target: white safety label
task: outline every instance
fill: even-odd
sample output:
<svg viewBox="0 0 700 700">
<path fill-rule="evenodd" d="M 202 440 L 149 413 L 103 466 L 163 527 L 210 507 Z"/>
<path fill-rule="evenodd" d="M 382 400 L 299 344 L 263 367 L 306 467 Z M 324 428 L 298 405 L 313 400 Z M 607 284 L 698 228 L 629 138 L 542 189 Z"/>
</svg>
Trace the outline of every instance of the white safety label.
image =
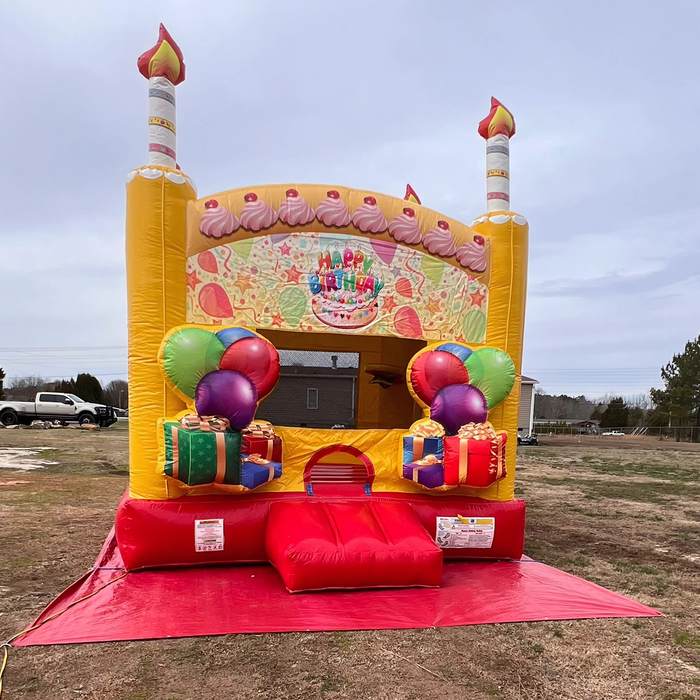
<svg viewBox="0 0 700 700">
<path fill-rule="evenodd" d="M 195 520 L 195 548 L 196 552 L 224 551 L 224 519 L 210 519 L 208 520 Z"/>
<path fill-rule="evenodd" d="M 471 518 L 455 517 L 436 517 L 436 544 L 442 548 L 490 548 L 493 542 L 495 530 L 495 518 Z"/>
</svg>

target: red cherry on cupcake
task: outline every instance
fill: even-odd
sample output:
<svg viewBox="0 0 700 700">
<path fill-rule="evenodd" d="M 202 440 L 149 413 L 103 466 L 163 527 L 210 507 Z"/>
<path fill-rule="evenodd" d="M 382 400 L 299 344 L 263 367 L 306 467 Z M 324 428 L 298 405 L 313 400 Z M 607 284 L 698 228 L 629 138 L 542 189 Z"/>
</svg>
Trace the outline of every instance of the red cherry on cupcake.
<svg viewBox="0 0 700 700">
<path fill-rule="evenodd" d="M 327 196 L 332 199 L 339 199 L 340 195 L 338 191 L 334 190 L 331 190 L 327 192 Z"/>
<path fill-rule="evenodd" d="M 368 196 L 364 198 L 364 202 L 369 205 L 376 205 L 376 198 L 375 198 L 371 196 Z"/>
<path fill-rule="evenodd" d="M 475 235 L 473 238 L 474 242 L 475 242 L 479 245 L 484 245 L 485 241 L 484 237 L 480 235 Z"/>
<path fill-rule="evenodd" d="M 249 193 L 244 196 L 244 200 L 247 202 L 252 202 L 257 201 L 258 197 L 255 193 Z"/>
<path fill-rule="evenodd" d="M 415 217 L 415 213 L 413 209 L 408 207 L 403 209 L 403 213 L 410 218 L 411 218 Z"/>
<path fill-rule="evenodd" d="M 444 230 L 449 230 L 449 225 L 447 221 L 442 220 L 437 222 L 439 228 L 440 228 Z"/>
<path fill-rule="evenodd" d="M 295 189 L 291 188 L 286 191 L 286 196 L 289 197 L 294 198 L 298 197 L 298 191 Z"/>
<path fill-rule="evenodd" d="M 217 200 L 213 199 L 206 201 L 205 204 L 205 209 L 210 209 L 217 208 L 218 204 Z"/>
</svg>

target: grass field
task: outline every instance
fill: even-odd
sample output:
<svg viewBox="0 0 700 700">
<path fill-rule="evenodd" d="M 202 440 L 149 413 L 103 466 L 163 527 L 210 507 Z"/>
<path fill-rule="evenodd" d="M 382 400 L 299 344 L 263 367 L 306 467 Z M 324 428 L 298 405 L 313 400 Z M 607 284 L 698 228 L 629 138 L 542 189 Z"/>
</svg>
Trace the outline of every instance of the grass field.
<svg viewBox="0 0 700 700">
<path fill-rule="evenodd" d="M 700 700 L 700 450 L 668 443 L 550 438 L 542 447 L 520 448 L 516 491 L 528 502 L 526 550 L 530 556 L 656 607 L 667 615 L 663 618 L 533 623 L 423 630 L 236 636 L 19 649 L 11 650 L 3 700 L 88 698 L 96 700 L 325 699 L 356 698 L 383 700 L 459 700 L 487 698 Z M 91 566 L 113 521 L 115 508 L 127 484 L 128 437 L 125 429 L 111 429 L 103 432 L 0 430 L 0 447 L 46 447 L 40 458 L 56 463 L 35 471 L 0 470 L 0 639 L 7 638 L 30 622 L 53 597 Z"/>
</svg>

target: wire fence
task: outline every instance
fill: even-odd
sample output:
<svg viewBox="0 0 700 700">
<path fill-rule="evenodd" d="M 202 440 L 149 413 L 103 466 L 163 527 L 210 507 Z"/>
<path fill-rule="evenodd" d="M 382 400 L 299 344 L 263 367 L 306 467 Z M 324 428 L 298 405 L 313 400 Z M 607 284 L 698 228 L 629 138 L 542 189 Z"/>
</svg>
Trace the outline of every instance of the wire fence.
<svg viewBox="0 0 700 700">
<path fill-rule="evenodd" d="M 547 425 L 535 425 L 534 432 L 539 435 L 588 435 L 609 438 L 617 437 L 642 438 L 681 442 L 700 442 L 700 426 L 643 427 L 600 428 L 596 429 L 573 426 Z"/>
</svg>

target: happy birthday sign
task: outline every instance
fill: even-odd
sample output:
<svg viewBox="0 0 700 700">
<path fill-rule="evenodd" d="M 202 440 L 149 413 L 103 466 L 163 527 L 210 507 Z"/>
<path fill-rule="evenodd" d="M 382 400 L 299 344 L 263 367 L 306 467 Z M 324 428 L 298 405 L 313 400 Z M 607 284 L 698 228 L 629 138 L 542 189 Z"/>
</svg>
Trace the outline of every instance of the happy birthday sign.
<svg viewBox="0 0 700 700">
<path fill-rule="evenodd" d="M 365 256 L 360 250 L 352 251 L 349 247 L 344 250 L 342 256 L 337 248 L 332 254 L 327 246 L 325 253 L 318 253 L 318 270 L 309 276 L 309 286 L 312 294 L 331 291 L 340 290 L 351 292 L 367 292 L 375 297 L 386 284 L 380 279 L 370 274 L 374 260 Z"/>
</svg>

